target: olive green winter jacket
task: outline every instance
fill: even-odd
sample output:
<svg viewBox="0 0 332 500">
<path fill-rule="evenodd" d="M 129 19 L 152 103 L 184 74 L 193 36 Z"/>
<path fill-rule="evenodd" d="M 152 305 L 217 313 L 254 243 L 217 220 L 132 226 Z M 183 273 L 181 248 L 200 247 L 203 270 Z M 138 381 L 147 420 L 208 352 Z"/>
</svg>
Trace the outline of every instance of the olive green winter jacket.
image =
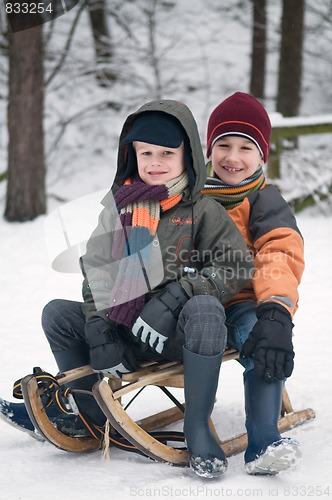
<svg viewBox="0 0 332 500">
<path fill-rule="evenodd" d="M 179 280 L 189 296 L 207 294 L 215 296 L 224 304 L 241 290 L 250 277 L 252 270 L 252 260 L 241 234 L 227 212 L 219 203 L 201 194 L 206 178 L 206 168 L 196 123 L 189 109 L 183 104 L 176 101 L 166 100 L 152 102 L 144 105 L 135 113 L 129 115 L 124 124 L 120 135 L 116 175 L 112 188 L 102 201 L 103 209 L 100 215 L 98 225 L 88 241 L 86 253 L 80 260 L 84 278 L 83 286 L 84 310 L 87 319 L 98 315 L 108 320 L 108 310 L 113 304 L 109 304 L 109 296 L 116 277 L 117 264 L 112 257 L 112 240 L 121 228 L 114 201 L 113 194 L 123 185 L 128 146 L 121 141 L 130 128 L 134 118 L 140 113 L 146 111 L 162 111 L 174 116 L 180 121 L 188 136 L 193 160 L 192 185 L 186 188 L 180 201 L 177 205 L 161 214 L 156 235 L 147 255 L 143 260 L 153 278 L 147 282 L 146 301 L 172 281 Z M 196 271 L 188 273 L 187 267 Z"/>
</svg>

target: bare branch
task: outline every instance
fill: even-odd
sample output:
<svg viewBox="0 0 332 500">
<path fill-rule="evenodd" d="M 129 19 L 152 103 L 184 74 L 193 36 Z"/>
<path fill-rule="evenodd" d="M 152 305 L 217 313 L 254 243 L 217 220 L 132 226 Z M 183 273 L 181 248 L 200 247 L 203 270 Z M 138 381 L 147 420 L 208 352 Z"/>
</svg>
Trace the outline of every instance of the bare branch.
<svg viewBox="0 0 332 500">
<path fill-rule="evenodd" d="M 89 0 L 83 0 L 78 10 L 70 31 L 68 37 L 65 47 L 62 51 L 60 59 L 57 65 L 53 69 L 51 73 L 45 82 L 45 87 L 47 87 L 61 69 L 69 52 L 69 51 L 73 38 L 80 16 L 87 4 Z"/>
</svg>

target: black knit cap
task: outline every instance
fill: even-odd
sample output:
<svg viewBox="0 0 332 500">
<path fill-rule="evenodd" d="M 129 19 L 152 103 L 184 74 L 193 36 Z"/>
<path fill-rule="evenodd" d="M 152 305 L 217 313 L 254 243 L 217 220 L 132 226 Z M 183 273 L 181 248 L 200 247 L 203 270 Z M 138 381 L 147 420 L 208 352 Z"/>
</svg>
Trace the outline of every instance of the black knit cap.
<svg viewBox="0 0 332 500">
<path fill-rule="evenodd" d="M 123 140 L 124 144 L 128 144 L 137 141 L 172 148 L 178 148 L 184 141 L 187 136 L 185 131 L 179 121 L 171 115 L 160 111 L 148 111 L 140 114 L 135 118 L 129 131 Z"/>
</svg>

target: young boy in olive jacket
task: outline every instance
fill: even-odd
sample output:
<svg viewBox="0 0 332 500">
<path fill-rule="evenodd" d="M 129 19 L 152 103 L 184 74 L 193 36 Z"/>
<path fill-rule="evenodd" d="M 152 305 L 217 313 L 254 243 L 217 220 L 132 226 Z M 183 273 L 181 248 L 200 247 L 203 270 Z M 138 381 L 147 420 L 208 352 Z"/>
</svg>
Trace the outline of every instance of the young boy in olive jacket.
<svg viewBox="0 0 332 500">
<path fill-rule="evenodd" d="M 117 171 L 112 189 L 102 201 L 103 206 L 98 225 L 87 243 L 86 254 L 81 257 L 83 276 L 83 303 L 64 300 L 52 300 L 43 310 L 42 325 L 60 371 L 65 371 L 89 363 L 98 374 L 109 374 L 116 377 L 136 369 L 138 360 L 147 359 L 183 360 L 185 385 L 185 412 L 184 431 L 192 468 L 199 476 L 212 477 L 221 475 L 227 469 L 227 459 L 210 429 L 209 420 L 214 404 L 221 361 L 226 341 L 225 313 L 223 305 L 241 290 L 250 277 L 252 260 L 239 230 L 221 205 L 201 194 L 207 176 L 196 123 L 189 109 L 182 103 L 166 100 L 147 103 L 126 119 L 120 136 Z M 98 425 L 103 426 L 105 418 L 95 401 L 87 401 L 83 394 L 77 394 L 76 403 Z M 89 390 L 98 378 L 97 374 L 69 384 L 72 388 Z"/>
<path fill-rule="evenodd" d="M 280 414 L 284 380 L 291 375 L 293 369 L 292 318 L 298 306 L 298 288 L 304 268 L 303 241 L 291 209 L 274 186 L 266 184 L 262 168 L 268 157 L 271 127 L 267 112 L 258 100 L 249 94 L 237 92 L 220 103 L 210 115 L 207 131 L 207 156 L 210 161 L 208 166 L 210 173 L 203 192 L 218 201 L 227 211 L 237 225 L 254 257 L 255 271 L 253 278 L 243 289 L 226 304 L 226 317 L 228 332 L 228 346 L 235 348 L 241 353 L 241 362 L 245 369 L 244 373 L 246 424 L 248 435 L 248 445 L 245 455 L 245 464 L 248 474 L 275 474 L 295 464 L 300 456 L 299 444 L 294 440 L 281 437 L 277 425 Z"/>
</svg>

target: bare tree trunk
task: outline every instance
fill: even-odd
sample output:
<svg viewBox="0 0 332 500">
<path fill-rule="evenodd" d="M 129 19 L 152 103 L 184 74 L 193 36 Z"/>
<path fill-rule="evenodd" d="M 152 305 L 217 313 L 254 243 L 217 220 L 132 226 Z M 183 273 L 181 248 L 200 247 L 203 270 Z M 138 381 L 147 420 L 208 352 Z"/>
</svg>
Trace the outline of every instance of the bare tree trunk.
<svg viewBox="0 0 332 500">
<path fill-rule="evenodd" d="M 162 86 L 161 63 L 159 56 L 158 58 L 157 43 L 157 14 L 158 0 L 153 0 L 150 4 L 150 8 L 146 10 L 148 25 L 149 47 L 149 59 L 151 68 L 154 75 L 155 87 L 155 91 L 156 93 L 155 98 L 160 99 L 162 96 Z"/>
<path fill-rule="evenodd" d="M 277 111 L 286 116 L 296 116 L 299 112 L 301 100 L 302 60 L 304 22 L 305 0 L 283 0 L 282 27 L 282 33 L 279 64 L 279 74 L 277 104 Z"/>
<path fill-rule="evenodd" d="M 266 54 L 266 31 L 267 25 L 266 4 L 266 0 L 253 0 L 253 14 L 252 37 L 251 73 L 250 86 L 250 93 L 256 97 L 262 99 L 264 98 L 265 82 Z"/>
<path fill-rule="evenodd" d="M 10 221 L 24 221 L 31 220 L 46 212 L 45 177 L 43 123 L 44 88 L 43 75 L 43 57 L 42 26 L 13 33 L 9 30 L 9 88 L 8 121 L 9 140 L 8 153 L 8 181 L 5 218 Z"/>
<path fill-rule="evenodd" d="M 115 74 L 109 67 L 112 61 L 113 51 L 110 32 L 107 17 L 107 13 L 105 0 L 88 0 L 88 7 L 91 27 L 93 35 L 97 68 L 97 78 L 101 80 L 102 83 L 104 80 L 112 82 L 117 78 Z"/>
</svg>

